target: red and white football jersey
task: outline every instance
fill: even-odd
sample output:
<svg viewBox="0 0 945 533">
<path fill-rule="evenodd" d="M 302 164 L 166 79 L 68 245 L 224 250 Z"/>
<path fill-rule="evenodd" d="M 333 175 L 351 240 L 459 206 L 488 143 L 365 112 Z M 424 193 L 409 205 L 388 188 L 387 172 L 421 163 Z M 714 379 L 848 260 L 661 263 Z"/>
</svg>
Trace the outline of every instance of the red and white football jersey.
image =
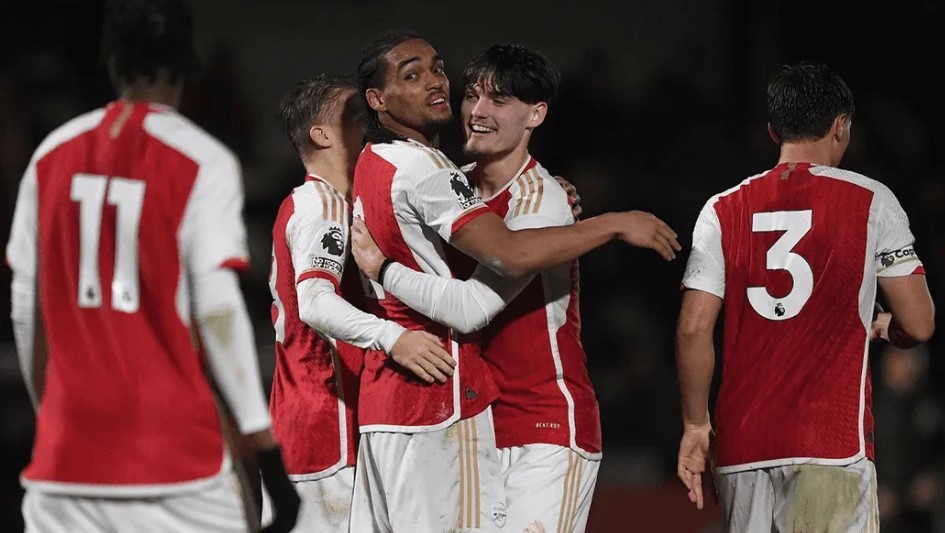
<svg viewBox="0 0 945 533">
<path fill-rule="evenodd" d="M 362 350 L 318 333 L 300 318 L 297 285 L 307 279 L 320 278 L 332 283 L 340 296 L 344 285 L 346 296 L 360 294 L 360 284 L 355 278 L 353 288 L 347 278 L 357 275 L 357 267 L 345 269 L 350 219 L 348 204 L 343 196 L 329 184 L 319 178 L 309 175 L 304 184 L 294 189 L 281 205 L 273 230 L 273 250 L 270 284 L 273 297 L 272 316 L 276 339 L 276 362 L 270 401 L 273 429 L 280 443 L 287 472 L 296 480 L 310 480 L 329 476 L 346 466 L 353 466 L 356 460 L 357 436 L 354 426 Z"/>
<path fill-rule="evenodd" d="M 717 465 L 722 473 L 781 465 L 807 463 L 846 465 L 865 457 L 873 459 L 873 425 L 867 352 L 878 276 L 901 276 L 925 273 L 915 251 L 907 217 L 891 190 L 874 180 L 849 171 L 803 163 L 783 163 L 709 200 L 700 214 L 694 230 L 692 249 L 683 282 L 684 287 L 708 292 L 724 299 L 723 377 L 716 407 Z"/>
<path fill-rule="evenodd" d="M 569 447 L 589 460 L 601 458 L 601 433 L 599 407 L 586 367 L 586 355 L 580 340 L 579 271 L 577 261 L 545 271 L 536 276 L 517 297 L 480 332 L 483 355 L 501 392 L 493 407 L 497 447 L 501 448 L 543 443 Z M 489 209 L 504 219 L 510 229 L 517 230 L 574 224 L 568 197 L 552 175 L 530 156 L 515 178 L 486 202 Z M 449 256 L 458 276 L 467 279 L 477 265 L 467 255 Z M 469 176 L 475 165 L 463 168 Z"/>
<path fill-rule="evenodd" d="M 465 224 L 489 211 L 469 185 L 463 173 L 439 151 L 411 140 L 367 145 L 358 159 L 354 180 L 355 216 L 362 216 L 377 244 L 385 256 L 413 269 L 445 277 L 453 277 L 443 252 L 451 236 Z M 458 337 L 447 328 L 414 311 L 388 293 L 376 282 L 367 283 L 369 309 L 376 315 L 396 322 L 411 330 L 424 330 L 440 337 L 457 363 L 453 377 L 443 384 L 425 384 L 392 361 L 384 352 L 369 350 L 365 353 L 358 418 L 361 432 L 381 431 L 402 432 L 432 431 L 445 428 L 458 420 L 472 417 L 486 409 L 499 394 L 488 367 L 481 357 L 477 338 Z"/>
<path fill-rule="evenodd" d="M 167 493 L 194 487 L 220 473 L 225 461 L 218 411 L 190 332 L 192 317 L 187 277 L 226 266 L 244 268 L 248 260 L 242 216 L 243 195 L 239 161 L 222 144 L 170 108 L 153 104 L 118 101 L 72 120 L 50 134 L 35 153 L 24 175 L 6 259 L 14 270 L 37 278 L 48 347 L 45 389 L 39 408 L 32 460 L 23 474 L 24 482 L 38 489 L 98 495 L 141 495 Z"/>
</svg>

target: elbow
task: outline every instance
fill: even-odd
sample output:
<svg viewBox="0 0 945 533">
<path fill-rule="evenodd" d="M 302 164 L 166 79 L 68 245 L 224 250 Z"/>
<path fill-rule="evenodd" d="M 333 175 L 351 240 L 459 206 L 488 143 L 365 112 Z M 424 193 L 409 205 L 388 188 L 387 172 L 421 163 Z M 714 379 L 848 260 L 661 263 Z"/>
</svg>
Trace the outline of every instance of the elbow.
<svg viewBox="0 0 945 533">
<path fill-rule="evenodd" d="M 467 335 L 475 332 L 485 327 L 490 321 L 484 316 L 483 318 L 474 320 L 465 320 L 460 324 L 453 328 L 458 334 Z"/>
<path fill-rule="evenodd" d="M 681 318 L 677 325 L 676 338 L 677 344 L 686 345 L 701 341 L 712 341 L 713 326 L 698 320 Z"/>
<path fill-rule="evenodd" d="M 930 315 L 927 319 L 917 323 L 908 325 L 903 324 L 902 327 L 907 336 L 914 340 L 917 343 L 925 343 L 929 341 L 933 335 L 935 328 L 934 320 Z"/>
</svg>

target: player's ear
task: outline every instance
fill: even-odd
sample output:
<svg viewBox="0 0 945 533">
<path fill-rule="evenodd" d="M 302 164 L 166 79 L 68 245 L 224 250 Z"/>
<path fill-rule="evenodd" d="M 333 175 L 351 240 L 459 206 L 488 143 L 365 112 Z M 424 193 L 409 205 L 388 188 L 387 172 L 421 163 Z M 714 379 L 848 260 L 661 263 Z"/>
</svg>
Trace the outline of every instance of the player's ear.
<svg viewBox="0 0 945 533">
<path fill-rule="evenodd" d="M 769 135 L 769 136 L 775 144 L 780 145 L 781 145 L 781 141 L 770 122 L 767 124 L 767 128 Z"/>
<path fill-rule="evenodd" d="M 365 91 L 365 96 L 368 106 L 375 111 L 381 112 L 386 110 L 381 93 L 377 88 L 370 88 Z"/>
<path fill-rule="evenodd" d="M 529 128 L 536 128 L 542 124 L 547 114 L 547 102 L 540 102 L 533 105 L 530 113 L 528 125 Z"/>
<path fill-rule="evenodd" d="M 831 128 L 831 132 L 836 140 L 839 142 L 844 137 L 845 132 L 848 128 L 848 117 L 844 114 L 840 114 L 835 118 Z"/>
<path fill-rule="evenodd" d="M 311 125 L 309 132 L 309 136 L 316 149 L 321 149 L 330 148 L 332 144 L 332 140 L 328 131 L 320 124 Z"/>
</svg>

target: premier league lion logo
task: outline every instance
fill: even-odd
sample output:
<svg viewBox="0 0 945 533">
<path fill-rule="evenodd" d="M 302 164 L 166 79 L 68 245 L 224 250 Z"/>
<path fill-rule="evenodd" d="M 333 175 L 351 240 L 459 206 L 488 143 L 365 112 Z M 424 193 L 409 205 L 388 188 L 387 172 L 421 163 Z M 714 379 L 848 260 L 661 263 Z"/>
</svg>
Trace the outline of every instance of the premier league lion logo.
<svg viewBox="0 0 945 533">
<path fill-rule="evenodd" d="M 321 240 L 321 246 L 330 254 L 336 256 L 342 256 L 344 249 L 344 240 L 340 228 L 335 227 L 331 227 L 323 236 Z"/>
</svg>

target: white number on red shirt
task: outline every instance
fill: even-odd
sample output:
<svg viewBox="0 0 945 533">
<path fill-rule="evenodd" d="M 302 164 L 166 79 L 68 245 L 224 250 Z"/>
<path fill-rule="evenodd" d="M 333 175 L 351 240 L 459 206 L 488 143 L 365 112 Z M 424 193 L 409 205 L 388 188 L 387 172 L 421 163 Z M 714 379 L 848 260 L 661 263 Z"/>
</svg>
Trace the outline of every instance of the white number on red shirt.
<svg viewBox="0 0 945 533">
<path fill-rule="evenodd" d="M 749 287 L 746 292 L 750 304 L 755 311 L 766 319 L 778 321 L 790 319 L 798 315 L 812 294 L 813 286 L 813 274 L 809 263 L 800 255 L 791 251 L 810 230 L 812 226 L 812 210 L 802 210 L 800 211 L 784 211 L 761 213 L 754 213 L 752 221 L 752 232 L 784 231 L 783 235 L 778 239 L 766 253 L 766 269 L 771 270 L 786 270 L 793 278 L 793 289 L 783 298 L 772 297 L 766 287 Z"/>
<path fill-rule="evenodd" d="M 146 184 L 140 181 L 127 178 L 78 173 L 73 176 L 70 193 L 71 199 L 80 204 L 80 247 L 78 297 L 79 306 L 85 308 L 101 307 L 102 293 L 98 260 L 103 206 L 107 196 L 108 203 L 117 207 L 114 274 L 111 284 L 113 309 L 131 314 L 138 310 L 140 301 L 139 292 L 138 244 L 140 219 Z"/>
</svg>

